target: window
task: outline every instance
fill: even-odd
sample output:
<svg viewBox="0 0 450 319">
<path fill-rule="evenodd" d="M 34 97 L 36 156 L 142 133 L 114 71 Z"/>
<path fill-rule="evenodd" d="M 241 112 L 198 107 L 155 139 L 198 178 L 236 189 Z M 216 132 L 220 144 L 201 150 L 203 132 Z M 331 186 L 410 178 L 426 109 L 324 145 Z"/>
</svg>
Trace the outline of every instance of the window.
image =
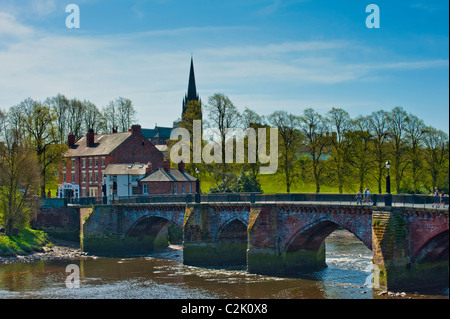
<svg viewBox="0 0 450 319">
<path fill-rule="evenodd" d="M 148 184 L 144 184 L 143 187 L 143 194 L 148 194 Z"/>
<path fill-rule="evenodd" d="M 73 158 L 71 159 L 72 165 L 72 169 L 75 169 L 75 158 Z"/>
<path fill-rule="evenodd" d="M 192 193 L 192 185 L 190 182 L 189 187 L 189 193 Z"/>
<path fill-rule="evenodd" d="M 93 172 L 89 172 L 89 182 L 92 183 L 93 181 Z"/>
<path fill-rule="evenodd" d="M 89 158 L 89 167 L 92 168 L 93 163 L 93 159 L 91 158 Z"/>
<path fill-rule="evenodd" d="M 105 157 L 102 157 L 102 167 L 105 167 L 105 161 L 106 163 Z"/>
<path fill-rule="evenodd" d="M 82 168 L 85 168 L 86 166 L 86 160 L 84 157 L 82 160 Z"/>
<path fill-rule="evenodd" d="M 177 194 L 177 184 L 174 184 L 174 194 Z"/>
<path fill-rule="evenodd" d="M 97 184 L 98 182 L 98 172 L 95 172 L 94 175 L 94 180 Z"/>
<path fill-rule="evenodd" d="M 182 193 L 185 194 L 185 185 L 183 182 L 182 187 Z"/>
<path fill-rule="evenodd" d="M 82 172 L 82 182 L 85 183 L 86 183 L 86 172 Z"/>
<path fill-rule="evenodd" d="M 63 183 L 66 183 L 66 172 L 63 172 Z"/>
<path fill-rule="evenodd" d="M 98 165 L 98 158 L 95 158 L 95 166 L 97 169 Z"/>
<path fill-rule="evenodd" d="M 72 175 L 72 183 L 75 183 L 75 173 L 73 170 Z"/>
</svg>

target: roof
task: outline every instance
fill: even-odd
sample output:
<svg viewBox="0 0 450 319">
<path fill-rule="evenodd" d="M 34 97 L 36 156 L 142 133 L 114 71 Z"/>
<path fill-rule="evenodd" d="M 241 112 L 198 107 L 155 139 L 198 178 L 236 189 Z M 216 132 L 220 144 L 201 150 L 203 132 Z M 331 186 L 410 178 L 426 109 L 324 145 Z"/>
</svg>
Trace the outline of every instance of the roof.
<svg viewBox="0 0 450 319">
<path fill-rule="evenodd" d="M 130 163 L 128 164 L 109 164 L 105 170 L 103 174 L 106 175 L 145 175 L 146 173 L 147 164 L 134 163 Z"/>
<path fill-rule="evenodd" d="M 163 127 L 155 126 L 155 128 L 153 129 L 141 129 L 141 132 L 144 137 L 148 139 L 155 138 L 155 137 L 160 138 L 166 140 L 170 138 L 171 132 L 173 128 L 169 127 Z"/>
<path fill-rule="evenodd" d="M 152 173 L 148 176 L 140 180 L 142 182 L 171 182 L 196 181 L 196 178 L 189 174 L 180 172 L 178 169 L 173 169 L 172 168 L 170 172 L 165 171 L 164 169 L 160 168 Z"/>
<path fill-rule="evenodd" d="M 94 135 L 94 145 L 91 147 L 87 147 L 86 142 L 86 136 L 84 136 L 77 141 L 73 147 L 68 149 L 64 154 L 64 157 L 73 157 L 90 156 L 107 155 L 109 154 L 120 145 L 129 137 L 132 135 L 132 132 L 126 132 L 124 133 L 119 133 L 99 135 Z"/>
</svg>

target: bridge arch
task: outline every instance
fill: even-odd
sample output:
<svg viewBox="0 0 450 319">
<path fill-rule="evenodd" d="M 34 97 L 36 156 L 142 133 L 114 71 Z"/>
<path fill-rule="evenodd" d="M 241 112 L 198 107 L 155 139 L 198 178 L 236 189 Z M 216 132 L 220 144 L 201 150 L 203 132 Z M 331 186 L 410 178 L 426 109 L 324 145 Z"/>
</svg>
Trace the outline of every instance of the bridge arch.
<svg viewBox="0 0 450 319">
<path fill-rule="evenodd" d="M 131 225 L 125 234 L 125 240 L 129 243 L 130 251 L 136 253 L 148 253 L 168 247 L 169 242 L 179 241 L 179 238 L 171 238 L 173 232 L 169 231 L 169 226 L 175 227 L 175 229 L 179 229 L 179 233 L 181 233 L 182 229 L 177 223 L 166 217 L 150 214 L 141 217 Z"/>
<path fill-rule="evenodd" d="M 325 242 L 326 238 L 336 230 L 342 228 L 348 231 L 361 241 L 369 250 L 372 246 L 358 236 L 359 234 L 353 231 L 352 229 L 339 224 L 334 220 L 323 218 L 304 227 L 298 230 L 287 240 L 285 245 L 281 248 L 281 243 L 276 243 L 279 247 L 279 254 L 283 256 L 290 268 L 289 272 L 293 273 L 304 270 L 313 270 L 327 267 L 326 266 L 326 251 Z"/>
<path fill-rule="evenodd" d="M 247 231 L 247 224 L 239 218 L 233 218 L 226 222 L 219 230 L 217 234 L 216 243 L 216 248 L 219 252 L 223 252 L 223 259 L 222 264 L 232 266 L 239 265 L 245 265 L 247 257 L 248 236 Z"/>
<path fill-rule="evenodd" d="M 433 236 L 418 249 L 413 256 L 411 260 L 412 264 L 416 265 L 429 262 L 436 263 L 447 260 L 448 262 L 449 256 L 449 230 L 445 230 Z"/>
</svg>

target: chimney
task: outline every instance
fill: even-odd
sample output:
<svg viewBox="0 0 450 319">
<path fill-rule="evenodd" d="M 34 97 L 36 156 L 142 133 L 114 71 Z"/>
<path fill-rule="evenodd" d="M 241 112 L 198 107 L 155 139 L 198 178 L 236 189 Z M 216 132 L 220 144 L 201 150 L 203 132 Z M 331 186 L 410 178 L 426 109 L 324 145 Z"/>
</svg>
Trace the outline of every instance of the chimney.
<svg viewBox="0 0 450 319">
<path fill-rule="evenodd" d="M 68 147 L 71 148 L 75 145 L 75 135 L 72 133 L 71 132 L 68 136 Z"/>
<path fill-rule="evenodd" d="M 93 129 L 89 129 L 89 130 L 86 136 L 86 143 L 87 147 L 92 147 L 94 144 L 94 131 Z"/>
<path fill-rule="evenodd" d="M 183 161 L 180 161 L 178 164 L 178 169 L 180 172 L 184 174 L 185 172 L 185 165 Z"/>
<path fill-rule="evenodd" d="M 139 125 L 132 125 L 131 131 L 133 135 L 138 133 L 141 134 L 141 126 Z"/>
<path fill-rule="evenodd" d="M 152 163 L 150 162 L 148 162 L 146 169 L 146 175 L 147 175 L 151 174 L 153 170 L 152 167 Z"/>
<path fill-rule="evenodd" d="M 163 168 L 166 172 L 170 173 L 170 160 L 165 160 L 163 163 Z"/>
</svg>

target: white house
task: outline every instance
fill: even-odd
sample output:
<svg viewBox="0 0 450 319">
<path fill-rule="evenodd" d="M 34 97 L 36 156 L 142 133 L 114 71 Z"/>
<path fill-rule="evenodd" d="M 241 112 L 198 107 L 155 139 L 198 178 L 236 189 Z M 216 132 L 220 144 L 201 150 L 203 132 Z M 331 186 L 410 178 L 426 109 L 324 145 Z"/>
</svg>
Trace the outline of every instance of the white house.
<svg viewBox="0 0 450 319">
<path fill-rule="evenodd" d="M 139 180 L 145 176 L 152 172 L 152 163 L 145 164 L 135 163 L 131 164 L 109 164 L 105 170 L 103 184 L 106 185 L 106 189 L 108 200 L 114 196 L 114 198 L 136 196 L 140 194 L 139 189 Z M 116 189 L 114 189 L 114 182 L 116 182 Z"/>
</svg>

